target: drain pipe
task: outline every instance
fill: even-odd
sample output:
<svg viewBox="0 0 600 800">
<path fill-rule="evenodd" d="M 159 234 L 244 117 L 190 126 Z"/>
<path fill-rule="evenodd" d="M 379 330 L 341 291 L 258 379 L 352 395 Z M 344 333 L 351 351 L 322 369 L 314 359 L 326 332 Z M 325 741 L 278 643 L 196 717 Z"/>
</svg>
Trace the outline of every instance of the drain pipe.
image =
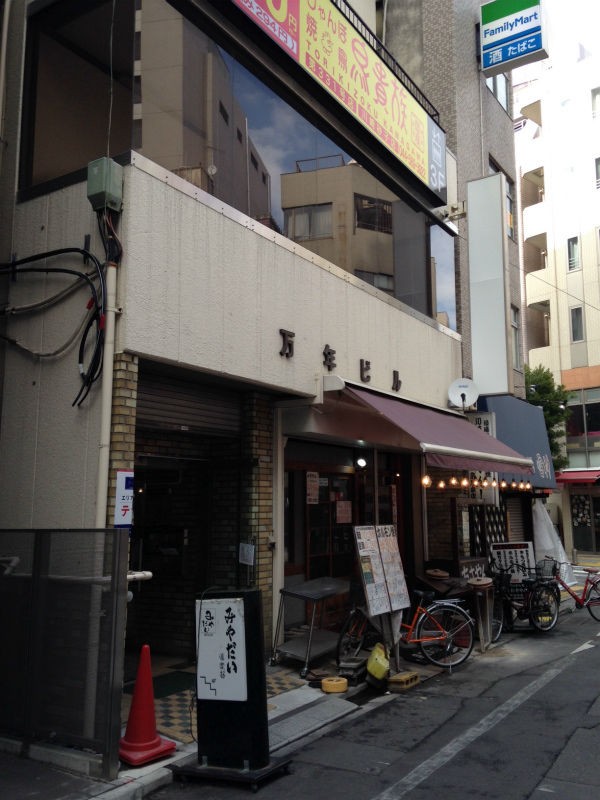
<svg viewBox="0 0 600 800">
<path fill-rule="evenodd" d="M 108 261 L 106 273 L 106 289 L 107 295 L 104 337 L 101 400 L 101 420 L 96 502 L 96 528 L 105 528 L 107 523 L 106 514 L 108 495 L 111 423 L 112 423 L 112 402 L 114 371 L 116 299 L 117 275 L 117 263 Z"/>
<path fill-rule="evenodd" d="M 117 263 L 108 261 L 106 272 L 106 307 L 101 395 L 101 420 L 99 444 L 95 527 L 97 531 L 94 536 L 93 553 L 93 574 L 96 575 L 103 569 L 105 534 L 99 531 L 107 527 L 107 513 L 110 457 L 110 440 L 112 416 L 112 401 L 114 374 Z M 102 585 L 92 585 L 91 590 L 89 624 L 89 638 L 86 673 L 83 735 L 88 738 L 94 738 L 96 712 L 99 652 L 102 597 Z"/>
<path fill-rule="evenodd" d="M 3 154 L 5 145 L 4 130 L 5 115 L 4 111 L 5 105 L 6 75 L 8 28 L 12 0 L 4 0 L 4 8 L 2 24 L 2 38 L 0 44 L 0 174 L 2 169 Z"/>
</svg>

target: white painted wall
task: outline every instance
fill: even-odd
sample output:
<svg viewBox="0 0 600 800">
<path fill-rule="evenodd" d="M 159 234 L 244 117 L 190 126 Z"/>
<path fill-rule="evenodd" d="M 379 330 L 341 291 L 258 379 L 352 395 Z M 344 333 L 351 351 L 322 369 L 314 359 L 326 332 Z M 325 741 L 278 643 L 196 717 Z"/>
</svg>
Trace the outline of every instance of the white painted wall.
<svg viewBox="0 0 600 800">
<path fill-rule="evenodd" d="M 446 407 L 448 386 L 460 373 L 460 337 L 292 242 L 236 212 L 172 175 L 165 185 L 165 174 L 147 174 L 154 166 L 136 156 L 137 165 L 127 170 L 126 197 L 135 198 L 135 206 L 126 202 L 123 225 L 126 250 L 120 285 L 123 314 L 119 324 L 119 348 L 179 363 L 298 394 L 315 395 L 325 370 L 322 353 L 326 343 L 336 350 L 337 374 L 350 381 L 360 381 L 360 358 L 372 361 L 370 388 L 391 391 L 392 370 L 397 369 L 403 382 L 401 394 L 420 402 Z M 280 327 L 295 332 L 294 358 L 281 358 Z"/>
<path fill-rule="evenodd" d="M 341 270 L 219 202 L 187 182 L 136 155 L 137 166 L 125 168 L 125 205 L 119 231 L 124 251 L 118 291 L 117 349 L 308 397 L 319 394 L 325 369 L 321 352 L 327 343 L 336 350 L 337 376 L 360 383 L 360 358 L 372 361 L 370 388 L 391 392 L 393 370 L 398 369 L 403 384 L 399 396 L 446 408 L 448 385 L 460 375 L 460 339 L 456 334 L 421 316 Z M 76 347 L 65 356 L 40 362 L 10 347 L 7 354 L 0 446 L 0 527 L 83 527 L 94 526 L 98 461 L 100 387 L 97 383 L 82 408 L 70 406 L 80 386 Z M 92 234 L 92 251 L 103 258 L 85 182 L 17 206 L 13 248 L 18 257 L 66 246 L 83 246 L 85 234 Z M 89 293 L 83 289 L 45 313 L 10 318 L 8 334 L 35 351 L 49 351 L 67 339 L 82 318 Z M 10 287 L 10 304 L 16 306 L 38 301 L 70 282 L 71 278 L 23 274 Z M 295 332 L 295 353 L 292 359 L 280 357 L 282 327 Z M 52 263 L 82 267 L 80 256 L 61 258 Z"/>
</svg>

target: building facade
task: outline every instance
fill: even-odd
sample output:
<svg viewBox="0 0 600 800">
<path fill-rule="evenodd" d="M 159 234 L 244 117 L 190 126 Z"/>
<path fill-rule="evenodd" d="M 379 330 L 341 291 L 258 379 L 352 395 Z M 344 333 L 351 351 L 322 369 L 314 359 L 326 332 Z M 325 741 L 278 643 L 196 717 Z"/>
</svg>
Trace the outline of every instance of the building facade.
<svg viewBox="0 0 600 800">
<path fill-rule="evenodd" d="M 547 8 L 550 22 L 549 59 L 518 71 L 515 83 L 515 137 L 520 176 L 520 201 L 523 223 L 523 258 L 527 306 L 527 348 L 530 367 L 542 366 L 550 370 L 556 382 L 571 391 L 565 443 L 568 466 L 558 477 L 560 492 L 556 500 L 556 521 L 562 530 L 566 550 L 598 550 L 600 499 L 595 485 L 600 465 L 596 439 L 599 389 L 598 315 L 597 311 L 600 215 L 598 130 L 599 72 L 598 49 L 593 37 L 588 34 L 598 13 L 594 4 L 582 4 L 576 17 L 559 3 L 550 2 Z M 568 148 L 563 147 L 567 130 L 571 141 Z"/>
<path fill-rule="evenodd" d="M 449 389 L 458 379 L 474 377 L 471 287 L 464 209 L 468 183 L 495 175 L 503 201 L 514 178 L 509 117 L 478 69 L 476 43 L 477 3 L 455 3 L 442 41 L 437 23 L 447 2 L 387 6 L 323 2 L 262 4 L 271 16 L 267 27 L 239 0 L 43 1 L 14 0 L 6 15 L 4 148 L 0 180 L 2 273 L 5 304 L 0 475 L 1 548 L 18 561 L 17 573 L 24 581 L 36 566 L 18 531 L 85 530 L 95 533 L 125 525 L 129 531 L 129 571 L 152 572 L 152 579 L 132 589 L 125 627 L 126 648 L 134 654 L 147 642 L 153 651 L 194 660 L 196 599 L 209 589 L 256 587 L 262 592 L 265 647 L 270 646 L 281 587 L 324 577 L 350 579 L 356 572 L 354 525 L 394 525 L 408 583 L 414 587 L 430 567 L 445 565 L 464 578 L 485 570 L 489 543 L 508 538 L 506 504 L 498 489 L 484 494 L 479 481 L 496 473 L 530 475 L 532 455 L 493 437 L 467 420 L 465 404 L 449 407 Z M 49 559 L 47 570 L 77 580 L 88 574 L 88 559 L 65 546 Z M 520 368 L 505 346 L 494 392 L 515 392 Z M 514 247 L 504 213 L 499 215 L 510 277 L 501 305 L 513 305 Z M 290 611 L 285 623 L 304 622 L 304 605 Z M 77 690 L 90 690 L 88 673 Z"/>
</svg>

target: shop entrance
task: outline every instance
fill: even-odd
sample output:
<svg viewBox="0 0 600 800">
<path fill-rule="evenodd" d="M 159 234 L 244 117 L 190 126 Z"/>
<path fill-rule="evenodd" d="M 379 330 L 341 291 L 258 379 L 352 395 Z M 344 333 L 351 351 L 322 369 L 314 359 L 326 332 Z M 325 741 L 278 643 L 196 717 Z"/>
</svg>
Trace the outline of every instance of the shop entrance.
<svg viewBox="0 0 600 800">
<path fill-rule="evenodd" d="M 407 455 L 321 445 L 306 442 L 289 440 L 286 447 L 285 496 L 285 586 L 290 588 L 305 581 L 326 577 L 348 579 L 359 579 L 353 528 L 357 525 L 392 524 L 396 526 L 400 551 L 405 569 L 411 569 L 413 562 L 413 543 L 406 533 L 411 530 L 411 459 Z M 305 623 L 307 610 L 301 601 L 290 601 L 286 608 L 286 626 Z M 332 603 L 332 625 L 338 613 L 342 614 L 349 598 L 343 597 Z"/>
</svg>

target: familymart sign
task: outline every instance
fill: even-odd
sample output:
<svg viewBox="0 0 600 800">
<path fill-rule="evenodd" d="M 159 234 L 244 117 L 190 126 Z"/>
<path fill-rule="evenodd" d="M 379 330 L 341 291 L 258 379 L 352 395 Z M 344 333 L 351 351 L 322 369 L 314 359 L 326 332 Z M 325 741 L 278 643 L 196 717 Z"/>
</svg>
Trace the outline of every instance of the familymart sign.
<svg viewBox="0 0 600 800">
<path fill-rule="evenodd" d="M 513 69 L 528 63 L 546 58 L 548 54 L 545 47 L 544 26 L 541 0 L 496 0 L 481 6 L 481 26 L 480 30 L 481 50 L 481 64 L 483 72 L 490 76 Z"/>
</svg>

